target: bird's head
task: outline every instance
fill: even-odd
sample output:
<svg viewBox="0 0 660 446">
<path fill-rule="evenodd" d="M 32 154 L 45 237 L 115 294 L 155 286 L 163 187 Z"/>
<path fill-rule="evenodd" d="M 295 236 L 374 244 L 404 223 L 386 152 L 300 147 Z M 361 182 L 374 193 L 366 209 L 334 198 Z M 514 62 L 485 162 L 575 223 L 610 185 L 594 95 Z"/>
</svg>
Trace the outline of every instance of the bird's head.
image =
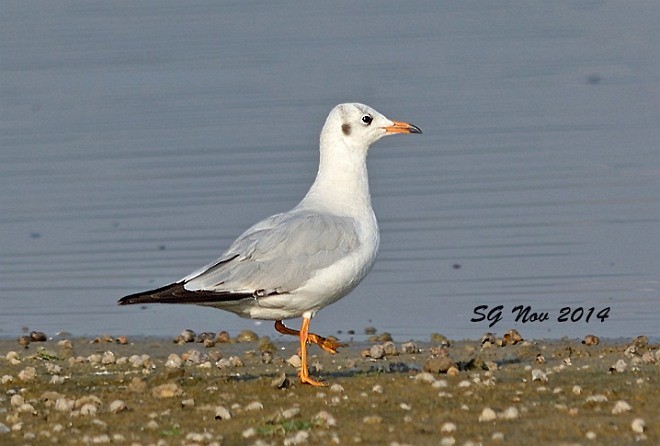
<svg viewBox="0 0 660 446">
<path fill-rule="evenodd" d="M 336 106 L 329 114 L 322 131 L 321 139 L 328 138 L 334 140 L 341 140 L 347 145 L 366 149 L 373 143 L 385 136 L 402 133 L 422 133 L 418 127 L 405 122 L 390 120 L 369 106 L 358 103 L 344 103 Z"/>
</svg>

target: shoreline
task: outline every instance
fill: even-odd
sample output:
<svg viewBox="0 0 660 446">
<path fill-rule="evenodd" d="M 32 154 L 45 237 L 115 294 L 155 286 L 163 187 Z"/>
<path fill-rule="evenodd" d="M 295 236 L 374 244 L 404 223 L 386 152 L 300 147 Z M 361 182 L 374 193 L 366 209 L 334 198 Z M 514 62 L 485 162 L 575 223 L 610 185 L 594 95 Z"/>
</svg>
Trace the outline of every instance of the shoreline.
<svg viewBox="0 0 660 446">
<path fill-rule="evenodd" d="M 163 445 L 284 444 L 528 444 L 533 437 L 535 444 L 656 444 L 660 436 L 660 393 L 657 388 L 660 366 L 660 347 L 643 337 L 618 341 L 602 340 L 589 346 L 578 340 L 519 340 L 498 346 L 502 339 L 451 341 L 437 335 L 424 342 L 390 342 L 383 333 L 379 340 L 353 342 L 333 356 L 314 346 L 309 346 L 311 372 L 329 386 L 318 388 L 299 384 L 296 375 L 297 342 L 292 337 L 274 340 L 245 331 L 226 342 L 177 343 L 161 338 L 114 338 L 72 338 L 30 343 L 25 349 L 14 340 L 0 340 L 0 443 L 5 444 L 39 444 L 43 443 Z"/>
</svg>

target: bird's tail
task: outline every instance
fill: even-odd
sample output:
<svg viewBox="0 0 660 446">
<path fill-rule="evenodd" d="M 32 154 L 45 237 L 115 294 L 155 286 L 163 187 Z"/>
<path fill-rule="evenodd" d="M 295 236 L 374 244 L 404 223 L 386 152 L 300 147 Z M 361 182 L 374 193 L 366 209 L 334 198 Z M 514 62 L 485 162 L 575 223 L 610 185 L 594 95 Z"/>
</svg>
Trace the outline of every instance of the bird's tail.
<svg viewBox="0 0 660 446">
<path fill-rule="evenodd" d="M 235 301 L 247 298 L 253 297 L 253 293 L 238 292 L 191 291 L 184 288 L 184 282 L 177 282 L 163 287 L 122 297 L 118 302 L 119 305 L 146 304 L 158 303 L 183 304 L 210 304 L 214 303 Z"/>
</svg>

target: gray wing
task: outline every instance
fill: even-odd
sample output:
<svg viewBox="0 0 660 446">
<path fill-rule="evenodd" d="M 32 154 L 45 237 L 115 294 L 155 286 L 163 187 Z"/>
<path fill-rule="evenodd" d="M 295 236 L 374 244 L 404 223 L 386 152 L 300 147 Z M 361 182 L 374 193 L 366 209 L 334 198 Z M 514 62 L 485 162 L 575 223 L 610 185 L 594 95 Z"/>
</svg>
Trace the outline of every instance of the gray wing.
<svg viewBox="0 0 660 446">
<path fill-rule="evenodd" d="M 196 291 L 229 292 L 251 292 L 262 290 L 265 294 L 276 293 L 286 293 L 301 286 L 318 271 L 331 265 L 358 248 L 359 243 L 354 220 L 350 218 L 300 210 L 273 216 L 253 226 L 238 238 L 218 261 L 184 279 L 185 290 Z"/>
</svg>

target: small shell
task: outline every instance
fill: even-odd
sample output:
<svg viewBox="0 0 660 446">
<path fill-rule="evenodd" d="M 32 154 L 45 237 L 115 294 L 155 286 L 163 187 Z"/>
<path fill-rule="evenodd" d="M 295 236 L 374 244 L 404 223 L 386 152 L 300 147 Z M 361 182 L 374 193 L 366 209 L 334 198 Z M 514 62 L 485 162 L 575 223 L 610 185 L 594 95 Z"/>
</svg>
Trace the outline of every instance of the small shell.
<svg viewBox="0 0 660 446">
<path fill-rule="evenodd" d="M 494 421 L 497 417 L 497 415 L 494 410 L 488 407 L 487 407 L 482 410 L 482 412 L 479 417 L 479 422 L 487 422 Z"/>
<path fill-rule="evenodd" d="M 227 420 L 232 418 L 232 416 L 228 409 L 227 409 L 223 406 L 217 406 L 215 410 L 215 414 L 214 418 L 217 420 Z"/>
<path fill-rule="evenodd" d="M 600 341 L 598 336 L 592 335 L 586 335 L 582 341 L 582 345 L 583 344 L 587 346 L 598 345 Z"/>
</svg>

